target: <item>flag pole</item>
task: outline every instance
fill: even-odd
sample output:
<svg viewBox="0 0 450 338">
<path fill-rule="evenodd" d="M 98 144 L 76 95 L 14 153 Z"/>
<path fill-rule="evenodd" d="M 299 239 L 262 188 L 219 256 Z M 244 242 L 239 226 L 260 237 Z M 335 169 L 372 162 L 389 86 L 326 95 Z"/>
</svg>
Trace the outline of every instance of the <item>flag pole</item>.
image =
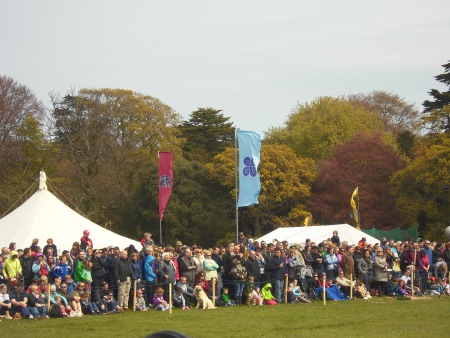
<svg viewBox="0 0 450 338">
<path fill-rule="evenodd" d="M 160 232 L 160 243 L 163 243 L 162 238 L 162 219 L 159 220 Z"/>
<path fill-rule="evenodd" d="M 360 206 L 360 199 L 359 194 L 360 196 L 359 188 L 358 186 L 358 192 L 357 196 L 358 202 L 357 206 L 358 220 L 358 230 L 362 229 L 361 228 L 361 223 Z"/>
<path fill-rule="evenodd" d="M 160 243 L 163 243 L 162 238 L 162 220 L 161 217 L 159 221 L 160 231 Z M 158 151 L 158 160 L 159 162 L 160 155 L 160 151 Z M 159 182 L 160 184 L 159 180 L 160 178 L 158 173 L 158 189 L 159 187 Z"/>
<path fill-rule="evenodd" d="M 236 232 L 236 244 L 238 241 L 239 226 L 238 221 L 238 163 L 237 144 L 237 127 L 235 130 L 235 186 L 236 190 L 235 199 L 236 210 L 235 212 Z"/>
</svg>

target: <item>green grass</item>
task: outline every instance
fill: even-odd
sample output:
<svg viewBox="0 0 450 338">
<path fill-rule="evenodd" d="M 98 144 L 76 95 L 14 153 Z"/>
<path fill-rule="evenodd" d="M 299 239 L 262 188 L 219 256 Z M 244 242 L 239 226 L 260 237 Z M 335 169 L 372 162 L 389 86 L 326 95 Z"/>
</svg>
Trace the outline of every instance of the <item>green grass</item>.
<svg viewBox="0 0 450 338">
<path fill-rule="evenodd" d="M 446 296 L 424 300 L 409 300 L 401 301 L 390 298 L 374 298 L 367 301 L 361 300 L 329 302 L 324 306 L 322 302 L 307 304 L 283 304 L 275 306 L 258 306 L 224 307 L 213 310 L 192 309 L 191 311 L 182 311 L 175 308 L 171 316 L 168 312 L 152 311 L 135 313 L 129 312 L 123 314 L 103 316 L 89 316 L 82 318 L 8 321 L 3 318 L 0 324 L 0 336 L 5 337 L 134 337 L 144 337 L 150 333 L 162 330 L 175 330 L 192 337 L 272 337 L 276 336 L 287 337 L 312 336 L 317 337 L 380 337 L 386 335 L 393 337 L 405 337 L 411 335 L 415 337 L 425 337 L 436 334 L 446 336 L 450 327 L 449 314 L 450 298 Z"/>
</svg>

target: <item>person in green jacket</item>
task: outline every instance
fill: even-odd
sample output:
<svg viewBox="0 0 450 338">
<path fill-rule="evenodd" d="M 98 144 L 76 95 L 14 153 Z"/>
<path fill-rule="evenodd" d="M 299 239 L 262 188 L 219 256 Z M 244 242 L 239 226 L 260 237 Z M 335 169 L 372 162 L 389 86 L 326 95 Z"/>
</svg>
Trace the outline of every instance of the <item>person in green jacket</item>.
<svg viewBox="0 0 450 338">
<path fill-rule="evenodd" d="M 264 299 L 264 303 L 268 305 L 276 305 L 277 303 L 274 296 L 271 294 L 272 287 L 271 283 L 266 283 L 268 284 L 265 284 L 261 291 L 262 294 Z"/>
</svg>

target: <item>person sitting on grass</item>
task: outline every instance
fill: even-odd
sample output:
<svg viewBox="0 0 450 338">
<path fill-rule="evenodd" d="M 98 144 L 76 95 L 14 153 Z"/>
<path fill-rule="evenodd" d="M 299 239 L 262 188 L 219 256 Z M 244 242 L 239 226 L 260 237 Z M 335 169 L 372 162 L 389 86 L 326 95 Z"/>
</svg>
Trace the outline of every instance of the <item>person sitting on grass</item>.
<svg viewBox="0 0 450 338">
<path fill-rule="evenodd" d="M 271 292 L 272 288 L 272 287 L 271 283 L 268 283 L 264 285 L 261 292 L 263 296 L 264 300 L 264 304 L 269 305 L 276 305 L 277 303 L 275 298 Z"/>
<path fill-rule="evenodd" d="M 388 296 L 395 297 L 403 297 L 404 295 L 400 287 L 399 286 L 399 282 L 398 278 L 393 278 L 388 282 L 387 286 L 387 290 Z"/>
<path fill-rule="evenodd" d="M 92 301 L 90 292 L 86 291 L 80 297 L 82 298 L 80 299 L 82 311 L 83 314 L 102 315 L 96 302 Z"/>
<path fill-rule="evenodd" d="M 142 290 L 137 290 L 136 295 L 136 311 L 147 311 L 148 309 L 147 310 L 145 299 L 144 299 Z"/>
<path fill-rule="evenodd" d="M 407 287 L 406 284 L 403 280 L 399 279 L 398 281 L 399 287 L 399 293 L 400 293 L 402 297 L 407 297 L 407 298 L 411 297 L 410 291 Z"/>
<path fill-rule="evenodd" d="M 194 289 L 187 284 L 187 279 L 185 276 L 181 276 L 179 282 L 175 285 L 181 288 L 184 297 L 186 301 L 186 304 L 189 304 L 191 300 L 192 301 L 195 301 L 195 296 Z"/>
<path fill-rule="evenodd" d="M 245 287 L 244 294 L 246 300 L 246 304 L 249 305 L 253 305 L 254 301 L 253 297 L 253 293 L 255 286 L 254 280 L 254 276 L 250 275 L 249 277 L 248 275 L 248 282 Z"/>
<path fill-rule="evenodd" d="M 40 319 L 41 318 L 45 318 L 47 315 L 47 309 L 45 295 L 39 292 L 37 286 L 33 285 L 30 287 L 31 291 L 28 295 L 28 305 L 34 307 L 38 310 Z"/>
<path fill-rule="evenodd" d="M 76 297 L 72 291 L 72 293 L 68 291 L 68 287 L 67 282 L 62 282 L 60 286 L 60 290 L 58 292 L 59 295 L 65 298 L 70 306 L 71 310 L 80 312 L 81 314 L 81 310 L 80 297 L 78 296 Z"/>
<path fill-rule="evenodd" d="M 109 291 L 102 296 L 102 301 L 104 305 L 105 311 L 108 313 L 118 313 L 123 311 L 121 307 L 118 305 L 117 304 L 114 298 L 114 294 L 113 291 L 107 290 Z"/>
<path fill-rule="evenodd" d="M 220 296 L 219 303 L 220 306 L 234 306 L 236 305 L 234 301 L 235 300 L 232 300 L 229 294 L 229 289 L 225 287 L 225 288 L 222 289 L 222 295 Z"/>
<path fill-rule="evenodd" d="M 52 304 L 56 304 L 55 297 L 59 296 L 60 297 L 63 304 L 66 308 L 66 312 L 70 312 L 70 306 L 68 301 L 62 294 L 58 293 L 55 285 L 51 285 L 50 290 L 50 301 Z"/>
<path fill-rule="evenodd" d="M 16 288 L 11 294 L 10 298 L 12 306 L 10 314 L 13 318 L 16 313 L 20 313 L 22 317 L 32 319 L 39 317 L 39 313 L 36 307 L 28 305 L 28 294 L 25 293 L 23 289 L 23 285 L 19 284 Z"/>
<path fill-rule="evenodd" d="M 260 288 L 256 286 L 252 291 L 253 303 L 252 303 L 253 305 L 262 306 L 263 304 L 264 299 L 261 293 L 261 292 Z"/>
<path fill-rule="evenodd" d="M 295 301 L 303 303 L 310 303 L 312 302 L 308 299 L 306 294 L 302 292 L 301 288 L 299 287 L 297 279 L 293 279 L 291 283 L 292 283 L 292 285 L 291 290 L 294 297 Z"/>
<path fill-rule="evenodd" d="M 62 297 L 58 296 L 57 296 L 53 299 L 55 300 L 55 304 L 60 307 L 61 311 L 62 314 L 64 318 L 65 318 L 69 317 L 70 309 L 68 312 L 62 300 Z"/>
<path fill-rule="evenodd" d="M 190 310 L 189 306 L 187 306 L 186 301 L 183 294 L 182 290 L 179 286 L 175 286 L 173 293 L 173 298 L 172 296 L 173 301 L 173 305 L 176 307 L 179 307 L 183 309 L 181 310 Z"/>
<path fill-rule="evenodd" d="M 353 286 L 354 288 L 355 283 L 344 277 L 344 271 L 342 270 L 338 272 L 338 276 L 336 279 L 336 284 L 347 297 L 350 297 L 350 287 Z"/>
<path fill-rule="evenodd" d="M 153 305 L 156 311 L 157 310 L 165 311 L 169 310 L 170 307 L 168 303 L 164 298 L 163 296 L 164 294 L 164 290 L 162 287 L 158 287 L 156 290 L 154 295 L 153 296 Z"/>
<path fill-rule="evenodd" d="M 365 299 L 366 300 L 372 298 L 370 294 L 367 290 L 365 285 L 362 279 L 357 279 L 355 290 L 355 293 L 356 297 Z"/>
<path fill-rule="evenodd" d="M 10 315 L 11 303 L 9 299 L 9 295 L 7 292 L 7 288 L 6 284 L 1 284 L 0 287 L 0 318 L 13 319 Z"/>
</svg>

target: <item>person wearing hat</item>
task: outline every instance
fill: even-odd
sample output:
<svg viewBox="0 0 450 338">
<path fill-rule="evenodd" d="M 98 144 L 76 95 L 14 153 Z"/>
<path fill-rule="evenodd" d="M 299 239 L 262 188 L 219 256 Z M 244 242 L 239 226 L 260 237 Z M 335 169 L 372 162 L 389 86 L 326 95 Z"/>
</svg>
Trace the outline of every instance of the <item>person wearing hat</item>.
<svg viewBox="0 0 450 338">
<path fill-rule="evenodd" d="M 8 283 L 11 288 L 13 288 L 17 286 L 22 275 L 22 269 L 21 265 L 17 251 L 12 250 L 9 257 L 4 263 L 3 266 L 3 275 L 5 279 Z"/>
<path fill-rule="evenodd" d="M 366 244 L 366 239 L 365 237 L 361 237 L 363 238 L 358 242 L 358 246 L 361 248 L 364 248 Z"/>
<path fill-rule="evenodd" d="M 246 246 L 248 245 L 248 240 L 245 238 L 244 233 L 245 232 L 239 232 L 238 234 L 238 238 L 236 242 L 234 243 L 237 244 L 242 244 Z"/>
<path fill-rule="evenodd" d="M 136 293 L 136 311 L 146 311 L 148 310 L 146 304 L 144 296 L 143 298 L 143 293 L 141 289 L 138 289 Z"/>
<path fill-rule="evenodd" d="M 246 280 L 247 276 L 247 271 L 242 263 L 242 259 L 241 259 L 240 255 L 235 255 L 234 259 L 232 263 L 231 273 L 234 285 L 235 305 L 242 305 L 242 298 Z"/>
<path fill-rule="evenodd" d="M 89 237 L 90 233 L 89 230 L 84 230 L 83 232 L 83 236 L 80 240 L 80 250 L 86 251 L 86 250 L 89 246 L 92 250 L 93 248 L 93 243 L 91 239 Z"/>
</svg>

